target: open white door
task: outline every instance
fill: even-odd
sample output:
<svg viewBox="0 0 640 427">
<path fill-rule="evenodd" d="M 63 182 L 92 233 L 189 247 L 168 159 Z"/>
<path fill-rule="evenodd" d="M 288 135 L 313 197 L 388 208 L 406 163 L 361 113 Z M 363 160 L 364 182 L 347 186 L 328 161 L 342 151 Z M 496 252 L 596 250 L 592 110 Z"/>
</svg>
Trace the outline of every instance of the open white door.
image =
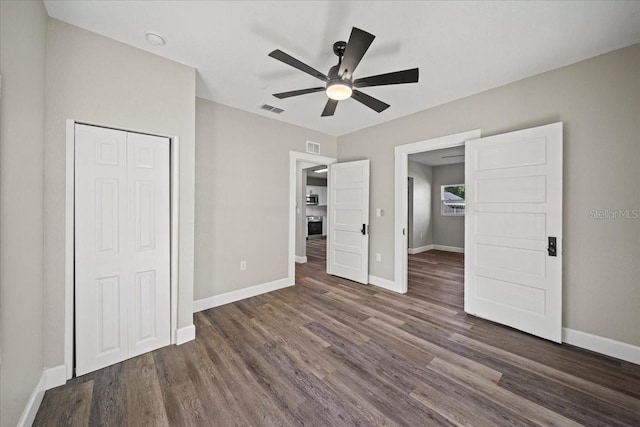
<svg viewBox="0 0 640 427">
<path fill-rule="evenodd" d="M 333 164 L 329 166 L 329 220 L 327 273 L 365 284 L 368 283 L 368 255 L 369 238 L 368 234 L 369 216 L 369 160 Z"/>
<path fill-rule="evenodd" d="M 562 155 L 563 151 L 562 122 L 549 125 L 468 141 L 466 145 L 465 288 L 465 312 L 515 328 L 552 341 L 561 342 L 562 312 Z"/>
</svg>

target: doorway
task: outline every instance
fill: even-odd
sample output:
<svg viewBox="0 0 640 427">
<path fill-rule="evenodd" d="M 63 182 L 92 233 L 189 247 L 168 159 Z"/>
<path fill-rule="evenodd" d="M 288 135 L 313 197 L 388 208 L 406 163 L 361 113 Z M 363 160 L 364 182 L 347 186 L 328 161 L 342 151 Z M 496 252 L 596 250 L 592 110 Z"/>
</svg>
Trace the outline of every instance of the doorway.
<svg viewBox="0 0 640 427">
<path fill-rule="evenodd" d="M 451 309 L 462 311 L 464 300 L 464 207 L 465 157 L 464 146 L 453 147 L 414 153 L 408 155 L 408 212 L 407 223 L 408 261 L 407 268 L 409 293 Z"/>
<path fill-rule="evenodd" d="M 328 202 L 328 184 L 327 180 L 328 170 L 328 165 L 314 165 L 302 170 L 302 183 L 304 187 L 306 213 L 305 218 L 306 227 L 304 227 L 305 235 L 305 254 L 306 262 L 313 263 L 315 268 L 326 271 L 326 259 L 328 216 L 327 208 Z"/>
<path fill-rule="evenodd" d="M 408 200 L 409 186 L 409 156 L 418 153 L 424 153 L 427 157 L 429 152 L 435 152 L 443 149 L 464 150 L 465 141 L 481 137 L 481 133 L 479 129 L 470 131 L 399 146 L 395 147 L 395 206 L 394 271 L 395 291 L 405 294 L 408 290 L 408 263 L 409 245 L 408 230 L 409 204 Z M 423 236 L 419 243 L 414 239 L 414 250 L 425 250 L 434 249 L 433 242 L 429 240 L 433 233 L 429 234 L 429 230 L 422 230 Z M 433 194 L 433 188 L 429 193 L 425 193 L 424 197 L 430 194 L 429 198 L 430 202 Z M 414 178 L 414 205 L 415 203 L 415 182 Z M 414 227 L 414 237 L 416 232 Z M 459 153 L 450 155 L 458 155 Z"/>
<path fill-rule="evenodd" d="M 296 233 L 296 229 L 300 229 L 303 223 L 302 212 L 306 210 L 306 195 L 303 203 L 303 194 L 301 190 L 302 170 L 309 167 L 300 162 L 307 162 L 316 166 L 329 165 L 326 191 L 327 195 L 327 251 L 326 273 L 364 284 L 369 284 L 368 266 L 369 244 L 369 186 L 370 164 L 369 159 L 336 164 L 336 159 L 290 151 L 290 179 L 289 248 L 288 285 L 295 285 L 295 263 L 302 260 L 296 259 L 296 240 L 302 240 L 303 232 Z M 303 246 L 299 243 L 298 250 Z"/>
<path fill-rule="evenodd" d="M 290 196 L 288 278 L 289 285 L 293 285 L 295 281 L 295 273 L 296 265 L 303 265 L 308 262 L 307 247 L 309 240 L 311 240 L 311 251 L 315 261 L 318 262 L 317 257 L 321 256 L 324 250 L 323 268 L 326 272 L 326 231 L 328 227 L 328 215 L 327 211 L 328 199 L 328 185 L 326 172 L 314 172 L 318 170 L 327 169 L 329 165 L 336 163 L 336 159 L 312 154 L 290 151 Z M 318 222 L 312 224 L 313 239 L 308 239 L 309 231 L 308 216 L 320 217 L 320 233 L 318 233 Z M 312 178 L 310 191 L 314 192 L 313 197 L 308 199 L 307 178 L 310 173 Z M 323 213 L 319 207 L 319 203 L 324 203 L 324 219 Z M 324 230 L 325 238 L 321 238 L 323 233 Z M 324 183 L 319 181 L 324 178 Z M 322 186 L 325 191 L 320 191 Z M 313 184 L 325 184 L 324 186 Z"/>
</svg>

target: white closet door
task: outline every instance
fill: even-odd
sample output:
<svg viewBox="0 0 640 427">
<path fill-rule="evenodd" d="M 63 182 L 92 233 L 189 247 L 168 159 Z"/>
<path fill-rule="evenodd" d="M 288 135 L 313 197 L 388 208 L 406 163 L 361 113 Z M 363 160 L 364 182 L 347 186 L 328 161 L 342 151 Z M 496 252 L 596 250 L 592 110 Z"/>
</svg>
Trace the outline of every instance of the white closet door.
<svg viewBox="0 0 640 427">
<path fill-rule="evenodd" d="M 130 285 L 128 295 L 129 358 L 170 344 L 170 249 L 169 142 L 167 138 L 131 133 L 127 133 L 128 165 L 128 204 L 129 226 L 128 242 L 130 255 L 129 264 Z"/>
<path fill-rule="evenodd" d="M 128 354 L 127 329 L 127 307 L 129 274 L 128 267 L 128 248 L 127 181 L 127 163 L 126 132 L 81 125 L 77 125 L 75 132 L 75 258 L 76 344 L 77 374 L 81 375 L 126 359 Z"/>
<path fill-rule="evenodd" d="M 170 279 L 169 159 L 169 139 L 77 124 L 75 135 L 75 243 L 76 373 L 81 375 L 163 346 L 170 343 Z"/>
</svg>

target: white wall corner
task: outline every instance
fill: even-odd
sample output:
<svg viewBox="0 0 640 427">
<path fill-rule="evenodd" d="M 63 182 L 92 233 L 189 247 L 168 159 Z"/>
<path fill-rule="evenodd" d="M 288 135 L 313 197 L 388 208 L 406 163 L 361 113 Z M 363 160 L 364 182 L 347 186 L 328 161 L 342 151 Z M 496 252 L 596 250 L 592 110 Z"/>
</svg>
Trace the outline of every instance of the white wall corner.
<svg viewBox="0 0 640 427">
<path fill-rule="evenodd" d="M 430 245 L 429 245 L 413 248 L 409 248 L 408 250 L 408 254 L 416 254 L 428 251 L 434 249 L 434 245 L 432 244 Z"/>
<path fill-rule="evenodd" d="M 306 263 L 307 261 L 307 257 L 305 256 L 296 256 L 295 258 L 295 262 L 298 263 Z"/>
<path fill-rule="evenodd" d="M 31 394 L 20 418 L 17 424 L 17 427 L 30 427 L 33 423 L 44 396 L 46 383 L 45 372 L 43 372 L 39 380 Z"/>
<path fill-rule="evenodd" d="M 404 293 L 401 288 L 396 282 L 386 279 L 375 276 L 369 275 L 368 280 L 369 284 L 373 285 L 395 292 L 400 293 Z"/>
<path fill-rule="evenodd" d="M 45 384 L 45 390 L 49 390 L 56 387 L 66 384 L 67 378 L 67 368 L 66 364 L 62 364 L 51 368 L 45 368 L 44 372 Z"/>
<path fill-rule="evenodd" d="M 295 283 L 290 283 L 289 277 L 257 285 L 242 289 L 194 301 L 193 308 L 195 312 L 203 311 L 208 309 L 227 304 L 270 292 L 291 286 Z"/>
<path fill-rule="evenodd" d="M 195 340 L 196 336 L 196 329 L 194 324 L 181 328 L 176 331 L 176 345 L 180 345 L 190 341 Z"/>
<path fill-rule="evenodd" d="M 616 358 L 629 362 L 640 365 L 640 346 L 636 346 L 607 338 L 567 328 L 562 328 L 562 341 L 568 344 Z"/>
</svg>

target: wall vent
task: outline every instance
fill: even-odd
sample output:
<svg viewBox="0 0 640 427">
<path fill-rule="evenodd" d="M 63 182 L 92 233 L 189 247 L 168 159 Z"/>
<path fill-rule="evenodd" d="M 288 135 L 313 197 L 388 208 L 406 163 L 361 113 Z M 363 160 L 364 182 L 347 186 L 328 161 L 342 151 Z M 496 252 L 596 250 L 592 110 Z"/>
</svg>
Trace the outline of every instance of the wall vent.
<svg viewBox="0 0 640 427">
<path fill-rule="evenodd" d="M 271 112 L 276 114 L 280 114 L 285 110 L 267 104 L 263 104 L 260 108 L 260 109 Z"/>
<path fill-rule="evenodd" d="M 316 154 L 320 155 L 320 144 L 315 142 L 310 141 L 306 141 L 306 149 L 307 153 Z"/>
</svg>

